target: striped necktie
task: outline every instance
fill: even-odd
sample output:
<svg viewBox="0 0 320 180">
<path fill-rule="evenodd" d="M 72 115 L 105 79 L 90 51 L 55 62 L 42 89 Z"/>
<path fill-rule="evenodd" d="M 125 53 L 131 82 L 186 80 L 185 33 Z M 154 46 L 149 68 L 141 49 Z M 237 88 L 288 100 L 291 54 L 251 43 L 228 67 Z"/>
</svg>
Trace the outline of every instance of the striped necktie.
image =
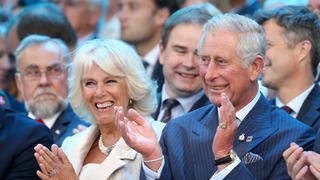
<svg viewBox="0 0 320 180">
<path fill-rule="evenodd" d="M 289 106 L 282 106 L 281 108 L 289 114 L 293 111 Z"/>
<path fill-rule="evenodd" d="M 164 102 L 166 102 L 166 109 L 163 117 L 161 121 L 162 122 L 167 123 L 170 119 L 171 121 L 171 112 L 172 108 L 180 104 L 179 103 L 176 99 L 168 99 Z"/>
</svg>

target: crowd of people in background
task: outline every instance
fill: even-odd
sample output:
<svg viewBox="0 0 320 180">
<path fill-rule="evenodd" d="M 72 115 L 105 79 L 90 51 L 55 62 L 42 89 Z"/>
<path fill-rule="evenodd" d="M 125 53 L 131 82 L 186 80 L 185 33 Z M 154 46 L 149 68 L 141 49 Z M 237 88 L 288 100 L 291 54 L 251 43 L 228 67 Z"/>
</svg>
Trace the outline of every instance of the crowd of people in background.
<svg viewBox="0 0 320 180">
<path fill-rule="evenodd" d="M 164 179 L 304 179 L 309 180 L 320 179 L 320 0 L 0 0 L 0 161 L 0 179 L 86 180 L 95 179 Z"/>
</svg>

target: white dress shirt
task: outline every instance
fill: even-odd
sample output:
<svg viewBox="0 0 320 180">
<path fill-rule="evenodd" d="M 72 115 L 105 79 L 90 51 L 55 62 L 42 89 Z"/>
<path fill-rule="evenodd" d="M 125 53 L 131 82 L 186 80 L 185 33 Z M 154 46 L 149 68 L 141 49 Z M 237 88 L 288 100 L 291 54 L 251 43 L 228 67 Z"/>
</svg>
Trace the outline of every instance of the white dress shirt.
<svg viewBox="0 0 320 180">
<path fill-rule="evenodd" d="M 290 102 L 286 105 L 292 109 L 292 112 L 289 114 L 294 118 L 296 118 L 303 104 L 307 97 L 310 93 L 314 86 L 314 84 L 305 91 L 290 101 Z M 276 106 L 280 107 L 285 106 L 279 99 L 277 96 L 275 100 Z"/>
<path fill-rule="evenodd" d="M 190 96 L 184 97 L 180 97 L 175 99 L 179 102 L 179 105 L 173 107 L 171 111 L 171 119 L 173 119 L 180 116 L 185 114 L 190 111 L 190 110 L 195 103 L 204 95 L 204 91 L 201 89 L 200 91 Z M 161 101 L 161 105 L 159 114 L 157 118 L 157 121 L 160 121 L 162 118 L 165 112 L 166 108 L 166 104 L 165 100 L 172 98 L 167 94 L 167 93 L 165 89 L 165 83 L 162 88 Z"/>
<path fill-rule="evenodd" d="M 253 100 L 244 107 L 237 112 L 236 113 L 237 121 L 239 127 L 240 124 L 248 114 L 255 105 L 256 104 L 260 97 L 260 93 L 259 90 Z M 221 180 L 225 178 L 241 161 L 240 161 L 239 157 L 235 159 L 235 161 L 221 171 L 219 173 L 218 171 L 212 176 L 210 180 Z M 163 167 L 165 162 L 163 158 L 162 164 L 157 172 L 155 172 L 151 170 L 143 163 L 142 163 L 144 171 L 145 171 L 146 179 L 149 180 L 154 180 L 159 178 L 163 169 Z M 220 110 L 218 107 L 218 112 L 219 120 L 220 122 Z"/>
<path fill-rule="evenodd" d="M 61 111 L 59 112 L 53 116 L 49 118 L 43 119 L 42 119 L 46 126 L 50 129 L 51 129 L 56 120 L 61 113 L 63 111 Z M 30 112 L 28 113 L 28 117 L 29 117 L 33 119 L 39 119 L 34 116 L 36 115 L 34 115 Z"/>
<path fill-rule="evenodd" d="M 148 75 L 151 77 L 153 73 L 155 66 L 159 58 L 160 51 L 159 44 L 161 43 L 159 43 L 148 52 L 144 57 L 142 57 L 143 60 L 148 63 L 147 69 L 146 70 Z"/>
</svg>

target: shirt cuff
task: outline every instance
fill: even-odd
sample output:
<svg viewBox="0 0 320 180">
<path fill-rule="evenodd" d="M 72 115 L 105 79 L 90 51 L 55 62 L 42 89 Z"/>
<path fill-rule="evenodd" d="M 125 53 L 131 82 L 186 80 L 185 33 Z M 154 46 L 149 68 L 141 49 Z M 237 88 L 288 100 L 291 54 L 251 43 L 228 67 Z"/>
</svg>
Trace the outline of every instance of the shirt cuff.
<svg viewBox="0 0 320 180">
<path fill-rule="evenodd" d="M 232 163 L 221 171 L 219 172 L 220 171 L 216 171 L 214 175 L 212 176 L 210 180 L 223 180 L 237 165 L 241 162 L 238 156 L 233 163 Z"/>
<path fill-rule="evenodd" d="M 143 161 L 142 163 L 143 169 L 145 173 L 146 177 L 147 180 L 152 180 L 159 179 L 164 166 L 165 160 L 163 157 L 162 163 L 157 172 L 155 172 L 148 168 L 144 163 Z"/>
</svg>

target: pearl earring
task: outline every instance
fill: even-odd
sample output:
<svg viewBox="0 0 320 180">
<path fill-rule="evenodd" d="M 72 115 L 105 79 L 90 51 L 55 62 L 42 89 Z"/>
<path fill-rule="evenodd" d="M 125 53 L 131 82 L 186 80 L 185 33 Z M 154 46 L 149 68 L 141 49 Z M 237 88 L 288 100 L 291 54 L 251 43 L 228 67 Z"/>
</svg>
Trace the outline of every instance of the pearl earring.
<svg viewBox="0 0 320 180">
<path fill-rule="evenodd" d="M 132 104 L 132 100 L 130 98 L 129 103 Z"/>
</svg>

